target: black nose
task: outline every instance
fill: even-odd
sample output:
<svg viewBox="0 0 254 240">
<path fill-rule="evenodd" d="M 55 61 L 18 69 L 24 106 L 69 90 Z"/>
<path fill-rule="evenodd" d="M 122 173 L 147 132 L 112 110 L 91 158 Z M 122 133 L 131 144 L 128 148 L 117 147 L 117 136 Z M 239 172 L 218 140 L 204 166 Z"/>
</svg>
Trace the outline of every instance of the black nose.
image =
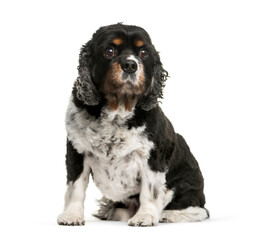
<svg viewBox="0 0 254 240">
<path fill-rule="evenodd" d="M 125 60 L 125 61 L 121 63 L 121 67 L 124 71 L 125 72 L 131 74 L 129 73 L 133 73 L 136 72 L 137 68 L 137 63 L 135 61 L 131 60 Z"/>
</svg>

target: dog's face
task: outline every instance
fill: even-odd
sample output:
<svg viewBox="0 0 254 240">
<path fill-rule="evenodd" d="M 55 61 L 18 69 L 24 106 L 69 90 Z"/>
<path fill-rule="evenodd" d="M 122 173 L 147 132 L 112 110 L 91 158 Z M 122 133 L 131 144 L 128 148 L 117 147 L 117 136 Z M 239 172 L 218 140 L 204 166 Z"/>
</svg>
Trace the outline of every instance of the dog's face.
<svg viewBox="0 0 254 240">
<path fill-rule="evenodd" d="M 79 77 L 76 84 L 78 98 L 88 105 L 96 105 L 105 98 L 111 111 L 116 110 L 120 105 L 124 105 L 126 110 L 131 111 L 136 104 L 140 105 L 144 110 L 149 110 L 157 104 L 157 98 L 162 96 L 162 89 L 167 76 L 167 72 L 162 67 L 159 56 L 151 42 L 149 35 L 145 30 L 139 27 L 118 24 L 100 28 L 93 36 L 92 40 L 87 43 L 81 50 L 79 70 Z"/>
<path fill-rule="evenodd" d="M 154 63 L 153 54 L 154 50 L 148 35 L 144 30 L 140 28 L 133 27 L 127 32 L 122 26 L 118 29 L 107 28 L 97 34 L 95 40 L 96 46 L 94 49 L 94 54 L 95 58 L 93 66 L 94 66 L 94 76 L 93 80 L 97 88 L 105 97 L 108 101 L 109 108 L 113 110 L 117 109 L 119 104 L 124 104 L 126 109 L 131 110 L 140 96 L 143 94 L 146 88 L 151 82 Z"/>
</svg>

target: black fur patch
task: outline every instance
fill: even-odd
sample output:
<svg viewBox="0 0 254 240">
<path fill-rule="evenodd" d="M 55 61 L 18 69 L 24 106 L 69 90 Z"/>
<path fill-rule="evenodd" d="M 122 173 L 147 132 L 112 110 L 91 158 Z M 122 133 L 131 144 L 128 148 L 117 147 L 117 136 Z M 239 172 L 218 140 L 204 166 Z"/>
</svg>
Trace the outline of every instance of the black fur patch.
<svg viewBox="0 0 254 240">
<path fill-rule="evenodd" d="M 77 151 L 73 146 L 71 142 L 67 138 L 67 148 L 66 159 L 67 177 L 67 184 L 70 180 L 71 181 L 75 182 L 83 170 L 83 163 L 84 157 L 83 155 L 78 153 Z"/>
</svg>

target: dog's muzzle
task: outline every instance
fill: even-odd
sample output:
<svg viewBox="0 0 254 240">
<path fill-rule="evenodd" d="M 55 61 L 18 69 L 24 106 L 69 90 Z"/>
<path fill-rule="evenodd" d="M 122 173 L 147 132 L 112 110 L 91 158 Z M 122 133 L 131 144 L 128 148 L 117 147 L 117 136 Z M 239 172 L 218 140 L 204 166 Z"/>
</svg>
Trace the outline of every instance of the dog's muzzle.
<svg viewBox="0 0 254 240">
<path fill-rule="evenodd" d="M 122 78 L 124 82 L 131 82 L 129 83 L 135 84 L 139 79 L 139 75 L 140 73 L 139 68 L 139 64 L 137 60 L 134 56 L 129 56 L 131 57 L 126 58 L 122 60 L 121 60 L 120 64 L 122 71 Z"/>
</svg>

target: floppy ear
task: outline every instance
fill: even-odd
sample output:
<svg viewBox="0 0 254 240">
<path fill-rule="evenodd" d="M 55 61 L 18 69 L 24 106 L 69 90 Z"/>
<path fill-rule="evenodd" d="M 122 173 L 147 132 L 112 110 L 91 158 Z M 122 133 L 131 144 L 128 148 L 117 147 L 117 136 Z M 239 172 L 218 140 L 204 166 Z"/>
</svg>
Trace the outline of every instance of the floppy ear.
<svg viewBox="0 0 254 240">
<path fill-rule="evenodd" d="M 153 76 L 150 85 L 147 89 L 142 98 L 142 101 L 140 102 L 140 106 L 143 110 L 148 111 L 155 107 L 158 103 L 158 98 L 163 98 L 163 89 L 165 86 L 165 80 L 166 82 L 168 76 L 168 72 L 167 71 L 163 69 L 158 52 L 157 51 L 154 57 L 154 67 Z"/>
<path fill-rule="evenodd" d="M 91 76 L 91 53 L 92 55 L 91 48 L 91 41 L 88 42 L 88 43 L 81 48 L 81 51 L 79 57 L 79 64 L 78 68 L 79 76 L 76 80 L 74 84 L 75 91 L 78 99 L 87 105 L 98 105 L 100 101 L 100 95 L 97 90 L 92 81 Z"/>
</svg>

